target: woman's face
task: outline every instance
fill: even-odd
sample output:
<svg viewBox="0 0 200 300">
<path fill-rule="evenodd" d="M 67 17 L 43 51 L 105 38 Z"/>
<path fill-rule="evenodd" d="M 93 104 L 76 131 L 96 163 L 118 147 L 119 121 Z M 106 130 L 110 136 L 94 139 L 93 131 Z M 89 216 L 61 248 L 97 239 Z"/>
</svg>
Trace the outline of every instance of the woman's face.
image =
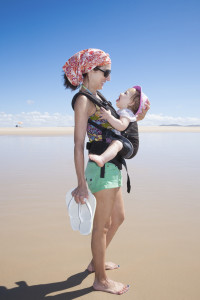
<svg viewBox="0 0 200 300">
<path fill-rule="evenodd" d="M 105 77 L 103 72 L 101 71 L 111 70 L 111 64 L 108 64 L 103 66 L 98 66 L 100 67 L 98 68 L 102 70 L 91 70 L 89 73 L 88 71 L 89 85 L 92 85 L 94 89 L 98 90 L 102 89 L 104 84 L 106 81 L 110 81 L 110 75 L 107 77 Z"/>
</svg>

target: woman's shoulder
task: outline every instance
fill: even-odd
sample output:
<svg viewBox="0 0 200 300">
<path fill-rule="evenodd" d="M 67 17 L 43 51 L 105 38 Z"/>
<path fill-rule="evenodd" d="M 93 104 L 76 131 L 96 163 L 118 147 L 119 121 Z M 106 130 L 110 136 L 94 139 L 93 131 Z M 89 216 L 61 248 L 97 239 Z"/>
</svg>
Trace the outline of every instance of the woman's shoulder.
<svg viewBox="0 0 200 300">
<path fill-rule="evenodd" d="M 80 95 L 82 94 L 78 95 L 74 103 L 74 109 L 75 111 L 79 110 L 83 112 L 84 114 L 84 111 L 87 112 L 88 116 L 92 115 L 96 110 L 96 108 L 94 104 L 84 95 Z"/>
<path fill-rule="evenodd" d="M 101 100 L 101 96 L 100 98 L 98 94 L 96 97 L 94 97 L 83 92 L 77 92 L 79 93 L 75 94 L 72 100 L 72 107 L 74 107 L 75 103 L 78 101 L 90 103 L 94 103 L 96 104 L 99 100 L 99 102 L 103 101 Z M 94 100 L 92 99 L 95 98 Z"/>
<path fill-rule="evenodd" d="M 80 102 L 89 102 L 90 101 L 85 95 L 81 94 L 77 95 L 75 103 Z"/>
<path fill-rule="evenodd" d="M 78 93 L 76 94 L 75 95 L 72 100 L 72 107 L 74 107 L 76 103 L 82 104 L 83 105 L 87 103 L 87 104 L 91 103 L 90 99 L 87 97 L 88 96 L 82 93 Z"/>
</svg>

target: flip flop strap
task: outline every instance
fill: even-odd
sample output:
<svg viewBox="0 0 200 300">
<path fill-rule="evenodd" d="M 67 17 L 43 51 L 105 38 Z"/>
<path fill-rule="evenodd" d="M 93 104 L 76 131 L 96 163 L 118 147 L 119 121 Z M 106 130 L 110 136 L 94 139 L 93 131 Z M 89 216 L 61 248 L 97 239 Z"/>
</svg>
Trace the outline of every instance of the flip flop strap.
<svg viewBox="0 0 200 300">
<path fill-rule="evenodd" d="M 83 199 L 85 200 L 85 204 L 86 204 L 88 209 L 90 213 L 90 217 L 92 218 L 92 212 L 91 207 L 87 199 Z M 80 221 L 83 222 L 84 221 L 81 216 L 81 208 L 82 204 L 79 203 L 78 206 L 78 213 Z"/>
<path fill-rule="evenodd" d="M 67 206 L 69 212 L 69 208 L 71 203 L 73 199 L 73 197 L 72 197 Z"/>
</svg>

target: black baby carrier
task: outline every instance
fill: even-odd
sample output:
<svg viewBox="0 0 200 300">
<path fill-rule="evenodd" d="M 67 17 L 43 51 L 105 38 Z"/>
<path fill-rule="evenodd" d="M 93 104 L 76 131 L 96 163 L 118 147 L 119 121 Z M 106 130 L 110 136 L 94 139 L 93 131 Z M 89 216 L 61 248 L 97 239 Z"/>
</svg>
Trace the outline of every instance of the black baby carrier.
<svg viewBox="0 0 200 300">
<path fill-rule="evenodd" d="M 87 143 L 86 147 L 90 154 L 95 154 L 100 155 L 107 149 L 109 145 L 106 141 L 107 138 L 116 139 L 121 141 L 123 145 L 122 150 L 118 153 L 116 157 L 109 162 L 114 164 L 121 170 L 123 164 L 127 172 L 127 192 L 129 193 L 131 188 L 130 179 L 128 173 L 125 159 L 129 159 L 134 157 L 138 153 L 139 143 L 138 126 L 136 121 L 134 122 L 130 122 L 128 127 L 119 135 L 114 132 L 110 129 L 102 127 L 100 124 L 97 124 L 89 118 L 88 123 L 97 128 L 102 132 L 102 141 L 93 141 Z M 107 101 L 103 95 L 97 90 L 97 93 L 101 100 L 94 96 L 85 92 L 79 92 L 75 94 L 72 100 L 72 107 L 74 110 L 75 101 L 79 95 L 84 95 L 97 106 L 105 108 L 106 110 L 110 110 L 112 115 L 116 118 L 120 118 L 116 111 L 112 106 L 111 102 Z M 105 166 L 101 168 L 101 177 L 104 177 L 105 170 Z"/>
</svg>

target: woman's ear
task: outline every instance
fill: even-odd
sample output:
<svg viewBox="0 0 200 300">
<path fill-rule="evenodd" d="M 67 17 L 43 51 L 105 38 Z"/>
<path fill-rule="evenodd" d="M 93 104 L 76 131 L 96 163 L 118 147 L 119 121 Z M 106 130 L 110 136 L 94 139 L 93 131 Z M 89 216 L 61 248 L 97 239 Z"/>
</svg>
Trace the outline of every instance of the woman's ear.
<svg viewBox="0 0 200 300">
<path fill-rule="evenodd" d="M 90 79 L 91 77 L 95 71 L 93 69 L 87 73 L 87 76 L 90 81 Z"/>
</svg>

